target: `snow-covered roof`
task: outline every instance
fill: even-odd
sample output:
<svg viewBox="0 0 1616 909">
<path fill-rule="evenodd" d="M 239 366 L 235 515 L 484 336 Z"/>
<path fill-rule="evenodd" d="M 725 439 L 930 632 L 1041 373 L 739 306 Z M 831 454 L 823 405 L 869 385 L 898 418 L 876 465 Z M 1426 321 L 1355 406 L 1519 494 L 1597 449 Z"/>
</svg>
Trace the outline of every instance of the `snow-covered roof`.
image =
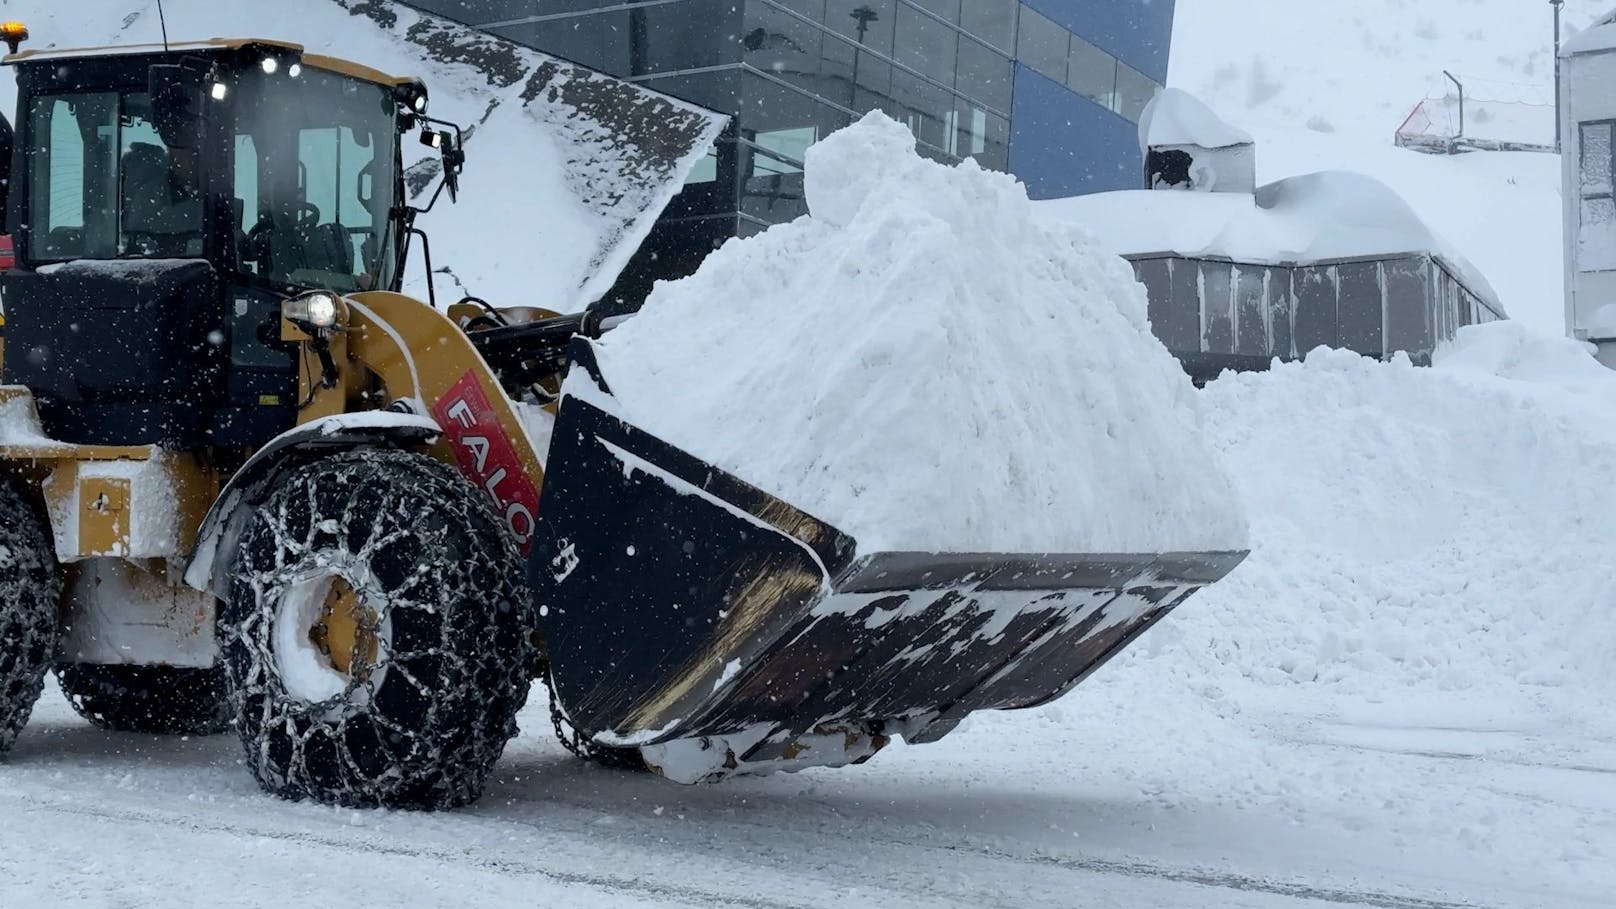
<svg viewBox="0 0 1616 909">
<path fill-rule="evenodd" d="M 1255 264 L 1294 265 L 1334 260 L 1428 254 L 1446 264 L 1470 291 L 1503 313 L 1496 294 L 1478 270 L 1431 230 L 1395 191 L 1370 176 L 1348 171 L 1328 171 L 1284 179 L 1259 188 L 1255 194 L 1128 191 L 1095 194 L 1038 203 L 1047 215 L 1082 223 L 1098 234 L 1102 243 L 1114 253 L 1126 256 L 1173 254 L 1195 258 L 1223 258 Z"/>
<path fill-rule="evenodd" d="M 1189 93 L 1175 88 L 1166 88 L 1147 105 L 1141 116 L 1139 130 L 1141 148 L 1168 146 L 1196 146 L 1212 149 L 1254 144 L 1251 135 L 1227 123 L 1205 104 Z"/>
<path fill-rule="evenodd" d="M 1616 50 L 1616 11 L 1612 11 L 1581 32 L 1563 42 L 1561 46 L 1561 56 Z"/>
</svg>

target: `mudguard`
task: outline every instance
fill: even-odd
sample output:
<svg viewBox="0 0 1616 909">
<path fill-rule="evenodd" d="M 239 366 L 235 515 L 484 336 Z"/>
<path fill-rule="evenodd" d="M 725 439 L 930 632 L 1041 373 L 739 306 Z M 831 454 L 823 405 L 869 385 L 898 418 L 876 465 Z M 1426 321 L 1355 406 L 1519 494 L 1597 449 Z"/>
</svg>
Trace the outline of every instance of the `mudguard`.
<svg viewBox="0 0 1616 909">
<path fill-rule="evenodd" d="M 277 477 L 286 470 L 337 451 L 381 445 L 409 448 L 429 446 L 441 436 L 442 430 L 433 418 L 414 413 L 385 410 L 336 415 L 315 419 L 288 430 L 264 445 L 232 476 L 216 498 L 199 529 L 196 546 L 186 566 L 185 583 L 200 591 L 210 590 L 223 598 L 229 573 L 239 523 L 271 490 Z"/>
</svg>

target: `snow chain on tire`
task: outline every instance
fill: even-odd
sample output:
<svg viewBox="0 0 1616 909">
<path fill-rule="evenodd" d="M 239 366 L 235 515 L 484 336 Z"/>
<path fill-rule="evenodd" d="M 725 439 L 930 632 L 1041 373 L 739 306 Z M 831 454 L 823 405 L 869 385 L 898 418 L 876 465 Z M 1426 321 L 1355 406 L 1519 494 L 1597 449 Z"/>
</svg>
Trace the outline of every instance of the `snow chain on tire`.
<svg viewBox="0 0 1616 909">
<path fill-rule="evenodd" d="M 160 666 L 65 664 L 57 666 L 58 682 L 74 709 L 91 723 L 103 729 L 161 735 L 212 735 L 228 730 L 235 714 L 228 695 L 228 679 L 222 665 L 204 669 Z"/>
<path fill-rule="evenodd" d="M 29 718 L 55 655 L 59 631 L 59 602 L 62 582 L 49 530 L 35 506 L 21 494 L 14 479 L 0 478 L 0 756 L 9 750 Z"/>
<path fill-rule="evenodd" d="M 450 468 L 419 455 L 393 450 L 358 450 L 332 455 L 287 472 L 244 528 L 221 632 L 247 762 L 264 788 L 281 796 L 358 807 L 445 809 L 473 802 L 512 734 L 530 685 L 532 606 L 522 561 L 487 499 Z M 288 595 L 311 576 L 341 578 L 359 597 L 378 648 L 371 671 L 355 673 L 341 693 L 315 702 L 291 694 L 276 657 L 276 620 L 296 597 Z"/>
</svg>

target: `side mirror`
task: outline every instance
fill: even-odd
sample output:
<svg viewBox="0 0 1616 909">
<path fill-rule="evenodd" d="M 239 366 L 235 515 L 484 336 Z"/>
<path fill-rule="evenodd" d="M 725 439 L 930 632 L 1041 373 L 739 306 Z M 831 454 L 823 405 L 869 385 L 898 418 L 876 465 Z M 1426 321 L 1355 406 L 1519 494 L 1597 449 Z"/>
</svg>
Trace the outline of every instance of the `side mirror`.
<svg viewBox="0 0 1616 909">
<path fill-rule="evenodd" d="M 458 192 L 458 177 L 463 168 L 466 157 L 454 134 L 446 130 L 433 130 L 425 127 L 420 136 L 422 144 L 439 150 L 441 158 L 445 187 L 448 191 L 451 201 L 456 201 Z"/>
</svg>

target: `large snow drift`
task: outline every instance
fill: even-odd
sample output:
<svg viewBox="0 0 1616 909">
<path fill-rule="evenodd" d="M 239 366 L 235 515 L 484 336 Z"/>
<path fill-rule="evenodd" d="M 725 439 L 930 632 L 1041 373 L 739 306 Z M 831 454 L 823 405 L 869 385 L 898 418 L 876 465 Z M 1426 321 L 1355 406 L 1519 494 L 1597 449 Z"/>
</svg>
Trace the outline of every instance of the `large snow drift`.
<svg viewBox="0 0 1616 909">
<path fill-rule="evenodd" d="M 1036 217 L 1021 185 L 969 162 L 950 168 L 918 157 L 909 130 L 877 112 L 809 149 L 805 167 L 810 216 L 720 248 L 692 278 L 658 286 L 641 314 L 602 343 L 602 369 L 633 422 L 852 533 L 865 549 L 1078 552 L 1237 549 L 1246 541 L 1243 519 L 1221 464 L 1205 447 L 1194 389 L 1150 331 L 1143 290 L 1124 261 L 1102 251 L 1087 230 Z"/>
<path fill-rule="evenodd" d="M 1380 700 L 1410 690 L 1481 691 L 1529 686 L 1567 689 L 1573 703 L 1590 683 L 1607 692 L 1616 680 L 1616 573 L 1608 550 L 1616 532 L 1616 424 L 1598 415 L 1616 412 L 1616 374 L 1598 365 L 1576 341 L 1541 338 L 1513 322 L 1463 328 L 1427 369 L 1324 349 L 1263 374 L 1226 374 L 1203 391 L 1214 444 L 1227 459 L 1253 523 L 1253 555 L 1227 579 L 1198 597 L 1192 615 L 1167 634 L 1191 637 L 1184 655 L 1207 684 L 1239 675 L 1264 684 L 1310 683 Z"/>
</svg>

